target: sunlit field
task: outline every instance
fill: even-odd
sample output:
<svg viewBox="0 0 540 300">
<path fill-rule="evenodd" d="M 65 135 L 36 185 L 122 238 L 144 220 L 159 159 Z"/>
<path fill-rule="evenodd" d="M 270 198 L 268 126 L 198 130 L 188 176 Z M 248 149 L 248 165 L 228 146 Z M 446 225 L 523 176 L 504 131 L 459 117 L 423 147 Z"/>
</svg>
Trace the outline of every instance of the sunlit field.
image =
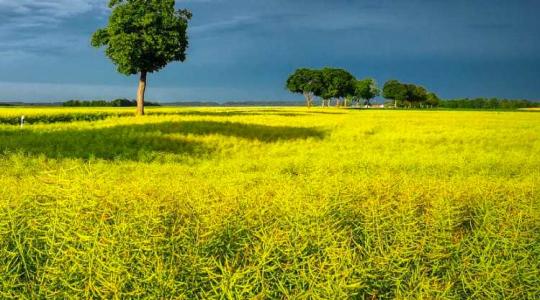
<svg viewBox="0 0 540 300">
<path fill-rule="evenodd" d="M 204 109 L 150 108 L 146 117 L 132 117 L 133 109 L 1 108 L 0 113 L 0 298 L 63 298 L 286 299 L 439 299 L 540 299 L 540 114 L 533 112 L 477 112 L 267 108 Z M 22 129 L 16 123 L 23 114 L 28 122 Z"/>
</svg>

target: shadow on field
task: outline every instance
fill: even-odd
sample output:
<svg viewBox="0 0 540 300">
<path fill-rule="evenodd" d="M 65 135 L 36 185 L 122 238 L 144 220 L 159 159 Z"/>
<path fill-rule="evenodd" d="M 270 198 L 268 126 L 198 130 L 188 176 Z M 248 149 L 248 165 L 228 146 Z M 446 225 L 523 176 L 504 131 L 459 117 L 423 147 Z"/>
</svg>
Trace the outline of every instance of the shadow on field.
<svg viewBox="0 0 540 300">
<path fill-rule="evenodd" d="M 292 112 L 284 110 L 274 109 L 258 109 L 256 110 L 249 110 L 227 111 L 185 111 L 163 112 L 155 112 L 149 111 L 147 115 L 152 115 L 156 116 L 163 115 L 173 115 L 196 116 L 211 116 L 218 117 L 241 116 L 281 116 L 288 117 L 307 116 L 311 114 L 341 115 L 346 113 L 340 112 L 318 111 L 313 110 L 298 112 Z"/>
<path fill-rule="evenodd" d="M 186 111 L 164 112 L 148 112 L 147 115 L 158 116 L 176 115 L 185 116 L 204 116 L 221 117 L 244 116 L 264 116 L 262 115 L 271 116 L 295 117 L 304 115 L 306 114 L 289 112 L 280 111 L 276 111 L 276 113 L 263 113 L 266 111 L 259 110 L 247 111 Z"/>
<path fill-rule="evenodd" d="M 20 152 L 32 155 L 44 155 L 50 158 L 77 158 L 86 159 L 95 158 L 109 160 L 131 160 L 136 161 L 151 160 L 159 153 L 169 153 L 194 157 L 202 157 L 212 152 L 210 148 L 202 143 L 190 141 L 180 138 L 161 135 L 157 132 L 152 132 L 140 126 L 121 126 L 117 127 L 94 129 L 63 129 L 51 131 L 37 131 L 28 129 L 20 130 L 0 131 L 0 153 L 11 152 Z"/>
<path fill-rule="evenodd" d="M 44 155 L 50 158 L 77 158 L 86 159 L 95 158 L 109 160 L 123 160 L 146 161 L 158 158 L 160 154 L 167 153 L 196 158 L 204 158 L 212 154 L 217 149 L 205 143 L 186 138 L 187 135 L 203 136 L 208 135 L 219 135 L 271 143 L 284 140 L 291 140 L 311 138 L 321 139 L 325 137 L 325 132 L 318 129 L 280 126 L 273 126 L 228 122 L 200 121 L 187 121 L 185 122 L 166 122 L 150 124 L 143 124 L 125 125 L 103 128 L 82 129 L 70 128 L 59 128 L 34 130 L 30 127 L 25 129 L 13 128 L 0 130 L 0 153 L 13 152 L 20 152 L 32 155 Z"/>
<path fill-rule="evenodd" d="M 168 122 L 144 125 L 151 128 L 155 131 L 159 131 L 168 134 L 182 134 L 205 135 L 210 135 L 214 134 L 234 137 L 271 143 L 283 140 L 290 140 L 311 138 L 322 139 L 325 137 L 325 132 L 319 129 L 313 128 L 294 127 L 284 126 L 272 126 L 234 122 L 198 121 L 187 121 L 183 122 Z"/>
<path fill-rule="evenodd" d="M 320 111 L 312 108 L 302 112 L 303 113 L 297 113 L 297 115 L 302 115 L 317 114 L 336 115 L 342 115 L 346 113 L 342 112 L 322 111 Z M 283 110 L 275 109 L 264 109 L 255 111 L 260 112 L 270 113 L 270 115 L 279 115 L 283 114 Z M 260 114 L 263 115 L 269 115 L 267 114 Z"/>
</svg>

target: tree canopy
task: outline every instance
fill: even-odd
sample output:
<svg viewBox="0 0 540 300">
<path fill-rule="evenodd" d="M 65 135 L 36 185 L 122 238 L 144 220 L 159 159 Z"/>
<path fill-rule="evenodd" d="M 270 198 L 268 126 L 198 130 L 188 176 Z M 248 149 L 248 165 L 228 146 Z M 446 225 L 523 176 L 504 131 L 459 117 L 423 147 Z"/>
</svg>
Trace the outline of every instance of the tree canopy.
<svg viewBox="0 0 540 300">
<path fill-rule="evenodd" d="M 378 87 L 377 86 L 376 81 L 372 78 L 367 78 L 362 80 L 358 80 L 355 82 L 354 91 L 354 98 L 358 99 L 362 99 L 366 100 L 368 106 L 370 104 L 370 100 L 380 95 L 380 91 Z"/>
<path fill-rule="evenodd" d="M 432 107 L 436 107 L 440 104 L 440 100 L 438 96 L 435 93 L 431 92 L 427 94 L 426 103 Z"/>
<path fill-rule="evenodd" d="M 322 97 L 326 99 L 337 98 L 342 98 L 352 94 L 354 89 L 354 83 L 355 77 L 347 71 L 343 69 L 329 68 L 322 69 L 323 85 Z"/>
<path fill-rule="evenodd" d="M 435 93 L 430 92 L 425 88 L 421 86 L 413 84 L 407 83 L 402 83 L 396 80 L 390 80 L 385 83 L 383 90 L 383 96 L 387 99 L 394 100 L 394 105 L 397 107 L 399 103 L 404 103 L 410 106 L 416 106 L 425 103 L 431 105 L 436 102 L 437 97 Z M 433 103 L 427 103 L 431 99 Z"/>
<path fill-rule="evenodd" d="M 358 81 L 351 73 L 343 69 L 327 67 L 319 70 L 304 68 L 297 69 L 287 80 L 286 85 L 287 89 L 294 93 L 303 93 L 309 108 L 312 104 L 315 96 L 322 98 L 322 106 L 329 105 L 330 99 L 335 99 L 337 107 L 342 99 L 351 100 L 358 102 L 363 99 L 366 105 L 370 106 L 370 101 L 381 94 L 376 82 L 373 78 L 366 78 Z M 394 107 L 402 106 L 413 107 L 419 106 L 424 107 L 435 107 L 439 105 L 441 101 L 436 94 L 419 85 L 410 83 L 402 83 L 397 80 L 387 80 L 381 92 L 386 99 L 394 100 Z"/>
<path fill-rule="evenodd" d="M 294 93 L 303 93 L 306 98 L 306 102 L 308 107 L 312 105 L 314 96 L 321 97 L 323 100 L 323 106 L 332 99 L 336 99 L 336 104 L 339 105 L 339 99 L 352 95 L 354 92 L 354 83 L 356 80 L 354 76 L 344 69 L 330 68 L 325 68 L 321 70 L 318 70 L 303 68 L 298 69 L 287 79 L 286 86 L 288 90 Z"/>
<path fill-rule="evenodd" d="M 92 46 L 97 47 L 106 47 L 106 53 L 122 74 L 131 75 L 143 72 L 154 72 L 163 68 L 172 61 L 183 61 L 187 58 L 185 52 L 188 47 L 187 26 L 192 14 L 187 10 L 175 10 L 175 0 L 111 0 L 108 5 L 112 10 L 108 26 L 96 31 L 92 37 Z"/>
<path fill-rule="evenodd" d="M 190 11 L 184 9 L 176 10 L 175 5 L 175 0 L 109 0 L 109 6 L 112 10 L 108 25 L 104 28 L 97 30 L 92 37 L 91 44 L 95 47 L 105 47 L 105 53 L 117 67 L 118 72 L 127 75 L 140 74 L 140 79 L 137 99 L 138 105 L 138 114 L 144 114 L 144 97 L 146 85 L 146 75 L 164 68 L 169 63 L 175 61 L 184 61 L 186 57 L 186 52 L 188 45 L 187 27 L 192 15 Z"/>
<path fill-rule="evenodd" d="M 427 99 L 428 92 L 424 87 L 412 84 L 406 84 L 407 94 L 405 101 L 406 101 L 413 105 L 417 103 L 421 103 L 426 101 Z"/>
<path fill-rule="evenodd" d="M 390 80 L 385 83 L 385 84 L 383 88 L 383 98 L 399 101 L 405 100 L 407 96 L 407 90 L 405 86 L 398 81 L 396 80 Z"/>
<path fill-rule="evenodd" d="M 286 86 L 288 90 L 294 93 L 302 93 L 305 97 L 307 106 L 311 107 L 313 103 L 313 98 L 315 95 L 319 95 L 321 90 L 323 86 L 323 81 L 321 72 L 317 70 L 313 70 L 305 68 L 302 68 L 295 71 L 288 79 L 286 83 Z"/>
<path fill-rule="evenodd" d="M 481 97 L 472 99 L 467 98 L 459 99 L 443 100 L 439 100 L 438 106 L 445 108 L 456 109 L 513 109 L 533 107 L 538 107 L 538 102 L 535 102 L 523 99 L 522 100 L 516 99 L 508 99 L 488 98 L 484 98 Z"/>
</svg>

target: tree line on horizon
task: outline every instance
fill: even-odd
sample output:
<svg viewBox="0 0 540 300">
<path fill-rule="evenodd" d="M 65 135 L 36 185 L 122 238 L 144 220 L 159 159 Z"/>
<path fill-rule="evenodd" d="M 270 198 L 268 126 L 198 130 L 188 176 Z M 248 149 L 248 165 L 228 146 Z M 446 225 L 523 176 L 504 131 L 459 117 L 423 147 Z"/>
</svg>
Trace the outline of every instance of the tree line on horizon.
<svg viewBox="0 0 540 300">
<path fill-rule="evenodd" d="M 419 85 L 408 83 L 402 83 L 396 80 L 390 80 L 386 82 L 382 90 L 378 87 L 376 82 L 373 78 L 357 79 L 350 73 L 347 70 L 327 67 L 322 69 L 316 69 L 300 68 L 290 75 L 286 82 L 286 87 L 290 92 L 304 95 L 307 107 L 313 106 L 315 97 L 319 97 L 323 107 L 330 106 L 331 101 L 334 100 L 336 107 L 342 106 L 346 107 L 350 104 L 359 104 L 363 101 L 364 106 L 371 106 L 371 100 L 382 94 L 384 98 L 394 100 L 394 107 L 425 107 L 423 106 L 435 107 L 439 104 L 440 100 L 436 94 Z"/>
<path fill-rule="evenodd" d="M 120 99 L 116 99 L 111 101 L 101 100 L 92 100 L 88 101 L 82 100 L 71 100 L 61 103 L 65 107 L 137 107 L 137 100 L 131 100 L 122 98 Z M 146 101 L 145 106 L 160 106 L 160 104 Z"/>
<path fill-rule="evenodd" d="M 528 108 L 539 107 L 540 103 L 524 99 L 489 98 L 481 97 L 472 99 L 468 98 L 456 99 L 444 100 L 440 102 L 439 107 L 443 108 L 454 109 L 511 109 Z"/>
<path fill-rule="evenodd" d="M 313 107 L 316 97 L 320 98 L 322 107 L 330 105 L 332 99 L 337 107 L 341 106 L 346 107 L 350 104 L 358 105 L 362 103 L 367 107 L 371 106 L 372 99 L 382 95 L 390 107 L 401 108 L 437 108 L 460 109 L 512 109 L 538 107 L 538 102 L 522 99 L 505 99 L 480 97 L 472 99 L 467 98 L 442 100 L 433 92 L 429 91 L 425 87 L 410 83 L 403 83 L 394 79 L 388 80 L 380 90 L 376 82 L 372 77 L 359 80 L 346 70 L 327 67 L 322 69 L 299 68 L 289 76 L 286 82 L 286 89 L 293 93 L 304 94 L 306 107 Z"/>
</svg>

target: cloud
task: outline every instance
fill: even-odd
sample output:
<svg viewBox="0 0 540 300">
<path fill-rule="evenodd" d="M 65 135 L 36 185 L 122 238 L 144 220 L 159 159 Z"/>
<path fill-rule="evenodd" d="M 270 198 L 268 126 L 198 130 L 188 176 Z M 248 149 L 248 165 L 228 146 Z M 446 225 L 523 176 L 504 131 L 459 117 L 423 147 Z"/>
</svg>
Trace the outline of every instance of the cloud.
<svg viewBox="0 0 540 300">
<path fill-rule="evenodd" d="M 25 58 L 31 55 L 57 55 L 69 50 L 81 49 L 81 45 L 86 45 L 88 38 L 62 28 L 64 23 L 71 18 L 95 11 L 97 12 L 106 10 L 106 0 L 0 0 L 0 34 L 0 39 L 4 41 L 0 46 L 0 52 L 10 59 Z"/>
<path fill-rule="evenodd" d="M 339 18 L 332 19 L 331 22 L 320 22 L 325 19 L 325 15 L 320 13 L 307 12 L 299 13 L 284 12 L 271 14 L 265 13 L 254 12 L 250 15 L 239 15 L 217 21 L 210 22 L 200 25 L 191 26 L 190 33 L 195 37 L 209 37 L 220 36 L 232 33 L 242 33 L 253 32 L 257 33 L 266 32 L 273 32 L 280 35 L 291 30 L 310 32 L 325 32 L 340 31 L 367 28 L 382 28 L 392 23 L 392 18 L 384 18 L 377 14 L 372 14 L 367 12 L 359 13 L 341 13 Z"/>
<path fill-rule="evenodd" d="M 60 23 L 63 19 L 89 12 L 93 10 L 105 7 L 106 0 L 19 0 L 15 1 L 9 0 L 0 0 L 0 15 L 4 20 L 1 26 L 17 27 L 22 28 L 56 25 Z"/>
<path fill-rule="evenodd" d="M 64 54 L 68 49 L 72 51 L 81 49 L 83 45 L 88 45 L 88 37 L 84 37 L 79 35 L 53 32 L 40 35 L 21 37 L 15 39 L 11 39 L 9 43 L 0 44 L 0 54 L 11 56 L 12 59 L 21 58 L 31 56 L 38 57 L 42 57 L 46 55 L 51 55 L 56 56 Z"/>
<path fill-rule="evenodd" d="M 197 26 L 193 26 L 190 28 L 190 32 L 197 35 L 202 35 L 210 33 L 216 33 L 221 32 L 232 31 L 241 28 L 245 28 L 246 26 L 258 24 L 260 19 L 252 16 L 236 16 L 229 19 Z"/>
</svg>

